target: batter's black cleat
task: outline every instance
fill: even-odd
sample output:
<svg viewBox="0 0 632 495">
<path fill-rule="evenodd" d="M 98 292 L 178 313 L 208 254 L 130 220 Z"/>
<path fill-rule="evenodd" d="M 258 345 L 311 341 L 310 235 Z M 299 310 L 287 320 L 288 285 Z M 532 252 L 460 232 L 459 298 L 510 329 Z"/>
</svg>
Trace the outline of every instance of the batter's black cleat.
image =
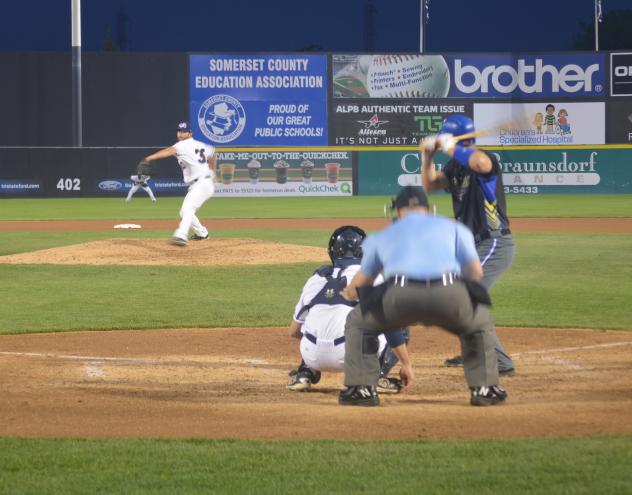
<svg viewBox="0 0 632 495">
<path fill-rule="evenodd" d="M 343 405 L 362 406 L 379 406 L 379 397 L 375 387 L 362 385 L 358 386 L 345 387 L 347 388 L 339 393 L 339 404 Z"/>
<path fill-rule="evenodd" d="M 444 362 L 444 366 L 447 367 L 459 367 L 463 366 L 463 359 L 461 355 L 448 359 L 447 358 Z"/>
<path fill-rule="evenodd" d="M 381 393 L 398 393 L 403 389 L 403 384 L 401 380 L 397 378 L 389 377 L 379 377 L 377 385 L 377 391 Z"/>
<path fill-rule="evenodd" d="M 474 406 L 488 406 L 500 404 L 504 402 L 508 395 L 504 389 L 498 386 L 483 386 L 479 387 L 476 387 L 471 390 L 471 395 L 470 404 Z"/>
<path fill-rule="evenodd" d="M 208 234 L 205 236 L 200 236 L 196 234 L 194 234 L 188 239 L 190 240 L 197 241 L 206 240 L 209 238 L 209 234 Z"/>
</svg>

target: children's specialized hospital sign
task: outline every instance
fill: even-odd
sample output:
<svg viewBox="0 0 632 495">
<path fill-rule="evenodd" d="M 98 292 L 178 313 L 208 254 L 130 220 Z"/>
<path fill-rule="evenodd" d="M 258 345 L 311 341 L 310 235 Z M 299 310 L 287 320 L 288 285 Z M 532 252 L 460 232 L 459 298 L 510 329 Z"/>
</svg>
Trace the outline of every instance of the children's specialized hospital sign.
<svg viewBox="0 0 632 495">
<path fill-rule="evenodd" d="M 319 146 L 327 144 L 326 112 L 327 100 L 327 60 L 325 55 L 189 55 L 190 96 L 190 118 L 196 138 L 216 145 L 253 146 Z"/>
</svg>

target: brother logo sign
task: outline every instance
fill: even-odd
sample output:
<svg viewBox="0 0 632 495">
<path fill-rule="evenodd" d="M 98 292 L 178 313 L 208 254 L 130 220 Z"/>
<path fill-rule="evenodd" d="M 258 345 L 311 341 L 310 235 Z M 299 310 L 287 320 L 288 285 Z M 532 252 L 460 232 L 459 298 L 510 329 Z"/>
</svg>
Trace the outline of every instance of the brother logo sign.
<svg viewBox="0 0 632 495">
<path fill-rule="evenodd" d="M 611 53 L 611 68 L 612 72 L 611 77 L 611 96 L 632 96 L 632 53 Z"/>
<path fill-rule="evenodd" d="M 454 57 L 452 63 L 454 85 L 450 92 L 450 96 L 488 96 L 492 97 L 505 96 L 595 96 L 604 94 L 603 59 L 601 55 L 586 54 L 582 55 L 527 57 L 504 57 L 476 56 Z"/>
</svg>

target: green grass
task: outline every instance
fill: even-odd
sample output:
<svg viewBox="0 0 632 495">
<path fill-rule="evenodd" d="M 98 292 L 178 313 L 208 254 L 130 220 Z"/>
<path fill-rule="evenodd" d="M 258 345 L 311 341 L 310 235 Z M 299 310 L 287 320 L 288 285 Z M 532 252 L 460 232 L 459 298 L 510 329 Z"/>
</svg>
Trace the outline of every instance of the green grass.
<svg viewBox="0 0 632 495">
<path fill-rule="evenodd" d="M 0 438 L 0 493 L 20 494 L 75 493 L 148 493 L 339 494 L 358 493 L 417 494 L 631 494 L 632 436 L 526 439 L 499 441 L 411 441 L 355 442 L 317 441 L 273 442 L 189 440 L 101 440 Z M 287 325 L 302 283 L 314 268 L 314 263 L 265 267 L 197 267 L 0 265 L 3 305 L 0 334 L 93 329 Z M 517 233 L 517 258 L 493 290 L 494 314 L 498 325 L 512 325 L 632 329 L 628 308 L 632 293 L 632 234 Z M 388 197 L 356 197 L 352 198 L 213 198 L 201 211 L 202 218 L 355 218 L 380 217 Z M 120 199 L 0 200 L 0 220 L 39 219 L 176 219 L 182 198 L 160 198 L 157 205 L 138 199 L 127 205 Z M 632 217 L 630 196 L 519 196 L 509 198 L 510 216 L 591 216 Z M 66 232 L 0 232 L 0 255 L 109 238 L 167 237 L 171 231 L 134 231 Z M 224 237 L 247 237 L 324 247 L 331 232 L 284 229 L 244 229 L 219 232 Z M 432 195 L 440 213 L 451 214 L 447 196 Z"/>
<path fill-rule="evenodd" d="M 200 218 L 339 218 L 343 217 L 358 218 L 382 217 L 385 204 L 390 204 L 390 196 L 357 196 L 352 197 L 228 198 L 213 198 L 202 207 L 199 214 Z M 141 197 L 126 203 L 120 198 L 14 199 L 4 199 L 0 201 L 0 220 L 20 220 L 107 219 L 118 220 L 141 219 L 176 219 L 182 202 L 182 197 L 161 197 L 154 205 L 145 198 Z M 510 217 L 632 217 L 632 201 L 630 195 L 573 195 L 507 196 Z M 431 203 L 436 204 L 438 213 L 451 215 L 451 203 L 446 193 L 430 194 Z"/>
<path fill-rule="evenodd" d="M 0 265 L 7 308 L 0 323 L 0 333 L 21 333 L 70 330 L 181 327 L 244 327 L 281 326 L 287 324 L 303 283 L 318 263 L 299 263 L 274 266 L 230 266 L 208 267 L 45 265 Z M 624 234 L 516 234 L 517 254 L 512 266 L 493 289 L 495 321 L 499 325 L 508 326 L 600 328 L 632 330 L 632 319 L 628 307 L 632 294 L 632 236 Z M 295 231 L 279 229 L 259 230 L 223 231 L 233 237 L 247 237 L 317 246 L 326 245 L 329 231 Z M 73 233 L 34 233 L 20 238 L 22 250 L 29 251 L 29 237 L 40 248 L 61 243 L 70 244 L 110 236 L 109 233 Z M 9 241 L 16 233 L 0 233 L 1 245 L 13 245 Z M 138 313 L 138 300 L 152 310 Z M 137 233 L 125 232 L 116 235 L 132 237 Z M 143 232 L 143 236 L 157 236 L 156 232 Z"/>
<path fill-rule="evenodd" d="M 402 441 L 356 442 L 321 441 L 288 442 L 184 440 L 63 440 L 0 438 L 0 492 L 15 494 L 79 493 L 226 494 L 342 494 L 369 493 L 392 494 L 492 494 L 501 493 L 524 494 L 623 495 L 632 493 L 629 467 L 632 462 L 632 437 L 611 437 L 489 441 Z"/>
<path fill-rule="evenodd" d="M 4 299 L 5 309 L 0 325 L 0 333 L 21 333 L 92 329 L 124 329 L 202 327 L 254 327 L 287 325 L 291 319 L 293 309 L 305 279 L 313 272 L 314 264 L 288 264 L 277 266 L 196 268 L 192 267 L 41 265 L 0 265 L 0 272 L 6 295 Z"/>
</svg>

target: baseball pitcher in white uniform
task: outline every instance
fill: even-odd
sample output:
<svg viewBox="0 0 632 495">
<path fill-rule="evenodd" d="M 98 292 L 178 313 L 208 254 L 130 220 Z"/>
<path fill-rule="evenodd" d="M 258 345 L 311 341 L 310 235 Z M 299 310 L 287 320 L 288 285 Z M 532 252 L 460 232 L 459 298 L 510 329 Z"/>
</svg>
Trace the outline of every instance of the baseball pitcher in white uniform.
<svg viewBox="0 0 632 495">
<path fill-rule="evenodd" d="M 187 122 L 180 122 L 177 127 L 177 136 L 178 142 L 172 146 L 159 151 L 145 158 L 146 162 L 164 158 L 175 155 L 182 170 L 184 183 L 188 186 L 188 191 L 184 199 L 180 212 L 181 222 L 170 240 L 171 244 L 186 247 L 188 240 L 202 240 L 207 239 L 209 234 L 207 228 L 203 226 L 196 215 L 197 210 L 214 194 L 214 181 L 216 173 L 216 164 L 217 160 L 215 147 L 197 140 L 193 139 L 191 125 Z"/>
<path fill-rule="evenodd" d="M 289 331 L 291 337 L 300 338 L 300 349 L 302 361 L 299 367 L 291 372 L 287 388 L 294 391 L 305 391 L 320 380 L 322 371 L 340 371 L 344 369 L 345 346 L 344 330 L 347 316 L 356 304 L 345 300 L 339 293 L 349 283 L 359 269 L 362 253 L 361 244 L 366 235 L 362 229 L 354 226 L 344 226 L 335 230 L 330 239 L 328 252 L 333 264 L 320 267 L 306 282 L 296 305 Z M 381 391 L 396 392 L 402 389 L 398 379 L 384 377 Z M 387 339 L 380 334 L 378 354 L 382 357 L 387 346 Z"/>
</svg>

